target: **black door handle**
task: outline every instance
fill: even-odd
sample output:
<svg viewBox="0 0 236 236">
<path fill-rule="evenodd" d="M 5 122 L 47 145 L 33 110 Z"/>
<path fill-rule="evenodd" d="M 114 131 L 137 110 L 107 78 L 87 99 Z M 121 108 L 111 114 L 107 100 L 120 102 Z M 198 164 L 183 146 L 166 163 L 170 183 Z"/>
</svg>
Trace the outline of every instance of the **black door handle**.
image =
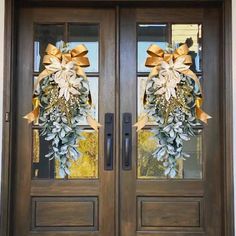
<svg viewBox="0 0 236 236">
<path fill-rule="evenodd" d="M 113 133 L 114 125 L 114 114 L 112 113 L 106 113 L 105 116 L 105 121 L 104 138 L 104 169 L 107 170 L 113 170 L 113 143 L 114 137 Z"/>
<path fill-rule="evenodd" d="M 131 113 L 124 113 L 123 115 L 122 134 L 122 155 L 122 166 L 124 170 L 130 170 L 132 167 L 132 117 Z"/>
</svg>

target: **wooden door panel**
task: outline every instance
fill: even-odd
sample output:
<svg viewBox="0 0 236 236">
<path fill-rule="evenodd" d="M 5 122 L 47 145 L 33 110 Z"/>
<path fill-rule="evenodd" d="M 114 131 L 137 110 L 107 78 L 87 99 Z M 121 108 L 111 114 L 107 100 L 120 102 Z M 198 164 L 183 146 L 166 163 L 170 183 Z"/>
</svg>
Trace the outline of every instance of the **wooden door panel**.
<svg viewBox="0 0 236 236">
<path fill-rule="evenodd" d="M 44 175 L 40 168 L 36 165 L 32 164 L 32 156 L 34 155 L 32 130 L 37 129 L 36 125 L 28 125 L 26 120 L 21 117 L 32 109 L 33 76 L 37 76 L 38 72 L 35 69 L 33 54 L 35 49 L 34 46 L 35 28 L 39 25 L 50 25 L 52 30 L 57 25 L 64 27 L 64 41 L 68 41 L 68 34 L 70 25 L 81 24 L 85 27 L 89 25 L 97 25 L 99 30 L 99 50 L 97 55 L 99 63 L 99 72 L 88 72 L 89 79 L 98 79 L 98 120 L 103 125 L 105 113 L 115 113 L 115 18 L 113 10 L 68 9 L 56 8 L 51 9 L 47 8 L 32 9 L 21 9 L 20 14 L 18 48 L 18 58 L 17 62 L 18 68 L 18 82 L 17 90 L 18 102 L 17 107 L 18 109 L 16 121 L 16 150 L 14 159 L 16 168 L 14 196 L 14 206 L 13 235 L 19 236 L 36 235 L 53 236 L 51 235 L 107 236 L 114 235 L 115 229 L 115 179 L 114 170 L 104 170 L 104 147 L 103 143 L 104 137 L 104 128 L 100 129 L 98 135 L 98 167 L 97 174 L 92 177 L 80 178 L 58 179 L 56 174 L 48 174 Z M 45 44 L 52 43 L 48 34 L 44 32 Z M 93 55 L 90 51 L 89 60 L 93 62 Z M 39 175 L 34 173 L 39 168 Z M 56 165 L 54 162 L 53 172 L 55 171 Z M 107 91 L 109 91 L 109 99 L 107 99 Z M 52 36 L 54 37 L 57 31 L 54 31 Z M 82 31 L 86 34 L 86 30 Z M 88 129 L 85 124 L 85 129 Z"/>
<path fill-rule="evenodd" d="M 32 229 L 37 230 L 48 230 L 63 227 L 64 229 L 71 230 L 71 229 L 79 231 L 94 230 L 98 230 L 98 198 L 94 197 L 32 197 Z"/>
<path fill-rule="evenodd" d="M 201 82 L 204 92 L 204 109 L 213 117 L 203 129 L 201 138 L 197 141 L 201 147 L 200 153 L 201 159 L 200 166 L 192 170 L 195 174 L 189 175 L 190 171 L 183 169 L 187 174 L 174 179 L 169 179 L 162 175 L 141 176 L 139 168 L 139 135 L 133 127 L 132 152 L 132 170 L 124 170 L 120 164 L 120 184 L 121 236 L 150 235 L 180 236 L 185 235 L 201 235 L 210 236 L 221 235 L 221 221 L 222 217 L 221 206 L 222 188 L 221 183 L 222 171 L 222 149 L 220 133 L 222 126 L 220 122 L 221 118 L 220 110 L 221 105 L 219 88 L 220 84 L 219 57 L 220 49 L 219 33 L 220 29 L 219 12 L 217 8 L 207 9 L 178 8 L 144 9 L 128 9 L 122 8 L 121 13 L 120 48 L 120 112 L 132 112 L 133 124 L 137 121 L 139 113 L 139 107 L 138 103 L 142 100 L 140 96 L 139 79 L 147 77 L 150 70 L 144 68 L 146 50 L 151 43 L 158 44 L 158 40 L 163 44 L 159 45 L 164 48 L 164 41 L 157 32 L 146 29 L 151 26 L 162 27 L 163 37 L 166 37 L 166 43 L 171 43 L 174 29 L 181 31 L 181 24 L 198 25 L 201 29 L 201 37 L 202 59 L 195 69 L 198 76 L 202 76 Z M 140 31 L 139 24 L 151 35 L 150 43 L 141 47 L 138 43 Z M 142 49 L 142 71 L 140 71 L 140 52 L 138 46 Z M 183 36 L 189 37 L 187 31 L 182 32 Z M 142 35 L 143 41 L 148 41 L 146 35 Z"/>
<path fill-rule="evenodd" d="M 203 218 L 203 200 L 197 197 L 195 198 L 171 197 L 138 197 L 137 200 L 138 227 L 138 230 L 142 231 L 151 230 L 149 231 L 166 230 L 174 231 L 177 230 L 191 230 L 195 229 L 201 230 L 202 225 L 203 221 L 202 216 Z"/>
</svg>

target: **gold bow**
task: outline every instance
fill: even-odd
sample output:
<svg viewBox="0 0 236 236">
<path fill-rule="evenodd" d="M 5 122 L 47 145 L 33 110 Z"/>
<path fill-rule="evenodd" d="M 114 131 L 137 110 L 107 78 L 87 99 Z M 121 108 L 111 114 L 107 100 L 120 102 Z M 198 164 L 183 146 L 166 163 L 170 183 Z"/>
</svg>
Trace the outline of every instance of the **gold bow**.
<svg viewBox="0 0 236 236">
<path fill-rule="evenodd" d="M 62 53 L 58 48 L 51 44 L 48 44 L 48 45 L 45 52 L 46 54 L 43 59 L 43 63 L 46 68 L 46 69 L 41 72 L 38 77 L 35 83 L 34 87 L 35 91 L 40 82 L 45 78 L 54 73 L 58 71 L 58 69 L 57 68 L 53 69 L 53 68 L 49 66 L 52 65 L 54 61 L 56 61 L 61 62 L 63 59 L 66 63 L 67 62 L 73 61 L 75 63 L 77 76 L 78 75 L 86 79 L 86 76 L 82 68 L 83 67 L 88 67 L 90 64 L 88 58 L 84 56 L 88 53 L 88 52 L 87 48 L 83 45 L 82 44 L 73 49 L 72 49 L 70 53 Z"/>
<path fill-rule="evenodd" d="M 34 90 L 35 92 L 37 88 L 41 81 L 47 77 L 59 71 L 59 67 L 53 67 L 53 63 L 58 62 L 60 62 L 59 63 L 64 61 L 66 63 L 70 62 L 74 62 L 76 73 L 77 75 L 82 77 L 85 79 L 87 79 L 86 75 L 83 70 L 82 67 L 87 67 L 90 65 L 89 60 L 85 55 L 89 52 L 88 51 L 84 44 L 83 46 L 82 44 L 73 49 L 68 53 L 62 53 L 58 48 L 53 45 L 49 43 L 47 46 L 43 60 L 43 65 L 44 63 L 45 68 L 38 76 L 34 85 Z M 39 113 L 40 102 L 38 96 L 34 96 L 32 102 L 34 107 L 33 111 L 24 116 L 23 118 L 27 119 L 29 124 L 30 123 L 34 121 L 38 119 Z M 89 115 L 87 115 L 87 121 L 90 126 L 95 130 L 98 131 L 98 128 L 102 126 L 94 119 Z M 88 97 L 90 106 L 92 103 L 90 91 L 89 92 Z"/>
<path fill-rule="evenodd" d="M 161 68 L 161 65 L 163 61 L 169 63 L 171 59 L 174 63 L 177 59 L 182 59 L 183 63 L 184 64 L 190 66 L 192 63 L 192 59 L 190 55 L 188 55 L 189 51 L 188 45 L 184 44 L 182 45 L 174 51 L 175 52 L 171 54 L 169 53 L 165 53 L 163 49 L 156 45 L 152 44 L 147 50 L 147 52 L 149 55 L 146 60 L 145 65 L 145 66 L 150 67 L 152 68 L 148 77 L 148 81 L 149 80 L 158 75 Z M 197 118 L 205 123 L 207 123 L 208 118 L 209 119 L 213 117 L 210 116 L 201 109 L 201 104 L 202 106 L 203 101 L 202 97 L 198 97 L 195 102 L 196 108 L 196 114 Z M 188 76 L 193 79 L 199 88 L 201 94 L 202 96 L 202 91 L 199 79 L 198 78 L 194 72 L 189 69 L 184 70 L 179 71 L 177 71 L 183 74 Z M 146 114 L 133 126 L 137 127 L 137 131 L 141 129 L 146 125 L 148 121 L 147 114 Z M 143 99 L 143 104 L 145 105 L 147 101 L 147 97 L 146 90 Z"/>
</svg>

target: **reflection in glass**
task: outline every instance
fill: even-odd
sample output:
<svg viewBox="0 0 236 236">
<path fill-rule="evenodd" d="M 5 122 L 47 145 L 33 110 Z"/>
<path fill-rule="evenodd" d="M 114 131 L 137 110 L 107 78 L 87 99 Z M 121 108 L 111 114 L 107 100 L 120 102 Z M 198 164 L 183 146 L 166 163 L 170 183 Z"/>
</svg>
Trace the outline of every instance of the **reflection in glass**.
<svg viewBox="0 0 236 236">
<path fill-rule="evenodd" d="M 202 134 L 201 136 L 200 134 L 196 136 L 191 138 L 191 140 L 187 142 L 185 142 L 184 147 L 184 152 L 188 153 L 190 156 L 190 158 L 186 158 L 186 159 L 184 162 L 183 173 L 183 177 L 186 179 L 201 179 L 202 177 L 202 164 L 203 166 L 202 159 Z"/>
<path fill-rule="evenodd" d="M 44 69 L 42 65 L 42 60 L 45 53 L 45 50 L 48 44 L 49 43 L 50 43 L 59 47 L 60 43 L 64 38 L 64 25 L 48 24 L 36 24 L 34 30 L 35 35 L 34 42 L 34 71 L 37 72 L 42 71 L 40 70 Z"/>
<path fill-rule="evenodd" d="M 178 47 L 182 45 L 180 44 L 186 43 L 188 46 L 190 50 L 189 55 L 191 55 L 193 62 L 192 66 L 190 68 L 192 71 L 197 72 L 201 72 L 202 70 L 202 25 L 200 24 L 172 24 L 172 43 L 174 47 Z"/>
<path fill-rule="evenodd" d="M 164 176 L 164 169 L 161 162 L 157 161 L 157 159 L 152 155 L 157 148 L 158 142 L 154 137 L 154 133 L 150 130 L 142 130 L 144 131 L 139 131 L 138 138 L 138 177 L 143 179 L 152 178 L 165 179 L 168 177 Z M 184 151 L 191 156 L 185 160 L 179 160 L 177 165 L 177 169 L 178 175 L 177 173 L 176 179 L 202 179 L 202 137 L 199 133 L 199 135 L 192 137 L 190 141 L 184 143 Z"/>
<path fill-rule="evenodd" d="M 99 29 L 98 25 L 94 25 L 86 24 L 83 25 L 79 24 L 69 24 L 69 28 L 68 39 L 70 49 L 74 48 L 80 44 L 84 44 L 87 48 L 88 49 L 88 53 L 87 55 L 90 61 L 90 66 L 86 68 L 85 67 L 85 71 L 94 72 L 98 72 L 99 56 Z"/>
<path fill-rule="evenodd" d="M 85 138 L 79 141 L 78 148 L 80 152 L 80 156 L 77 161 L 71 161 L 70 175 L 66 177 L 70 179 L 79 178 L 98 178 L 98 135 L 96 131 L 90 130 L 85 130 L 80 134 Z M 44 140 L 44 137 L 40 136 L 38 129 L 34 129 L 33 132 L 33 178 L 50 178 L 61 179 L 59 173 L 58 162 L 54 160 L 50 160 L 44 156 L 48 153 L 49 147 L 49 142 Z"/>
<path fill-rule="evenodd" d="M 143 130 L 138 132 L 138 138 L 138 178 L 166 178 L 164 174 L 164 169 L 161 162 L 157 161 L 157 159 L 152 155 L 156 149 L 157 145 L 157 141 L 154 139 L 153 134 L 150 130 Z"/>
<path fill-rule="evenodd" d="M 54 174 L 53 175 L 54 169 L 54 160 L 50 160 L 44 156 L 48 153 L 48 148 L 49 142 L 44 140 L 44 137 L 40 136 L 40 131 L 37 129 L 33 129 L 33 158 L 32 169 L 33 169 L 32 173 L 33 177 L 42 178 L 53 178 Z"/>
<path fill-rule="evenodd" d="M 167 33 L 167 25 L 165 24 L 139 24 L 137 28 L 137 34 L 138 46 L 137 44 L 138 50 L 137 49 L 138 57 L 138 62 L 137 69 L 138 67 L 138 72 L 148 72 L 150 69 L 145 67 L 145 62 L 147 55 L 146 51 L 148 47 L 152 44 L 158 44 L 161 48 L 166 49 L 168 44 Z"/>
<path fill-rule="evenodd" d="M 91 116 L 97 120 L 98 122 L 98 103 L 99 105 L 98 97 L 99 85 L 99 81 L 98 77 L 88 77 L 88 78 L 90 89 L 92 101 Z M 81 120 L 80 125 L 88 125 L 88 123 L 85 116 Z"/>
</svg>

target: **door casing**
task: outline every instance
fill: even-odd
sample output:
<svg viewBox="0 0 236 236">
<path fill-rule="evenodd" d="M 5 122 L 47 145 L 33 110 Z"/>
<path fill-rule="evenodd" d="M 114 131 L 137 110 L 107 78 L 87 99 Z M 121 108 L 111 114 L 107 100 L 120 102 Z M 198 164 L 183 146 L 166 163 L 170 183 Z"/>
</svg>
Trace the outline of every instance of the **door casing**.
<svg viewBox="0 0 236 236">
<path fill-rule="evenodd" d="M 12 178 L 11 178 L 14 173 L 14 163 L 12 163 L 12 151 L 14 148 L 14 137 L 12 134 L 14 130 L 14 115 L 15 108 L 12 99 L 14 95 L 16 83 L 17 83 L 14 79 L 14 70 L 16 54 L 15 48 L 16 50 L 15 41 L 16 41 L 17 13 L 19 6 L 14 0 L 9 1 L 5 1 L 5 48 L 4 57 L 5 61 L 4 70 L 4 87 L 3 136 L 2 165 L 1 198 L 1 235 L 6 236 L 10 235 L 11 205 L 11 191 L 13 187 Z M 224 235 L 229 236 L 234 235 L 233 186 L 233 152 L 232 133 L 233 127 L 232 110 L 233 106 L 232 91 L 232 62 L 231 29 L 231 0 L 219 1 L 203 0 L 201 4 L 218 6 L 221 10 L 222 16 L 222 31 L 220 36 L 222 41 L 222 47 L 224 48 L 222 66 L 224 93 L 222 94 L 223 104 L 228 104 L 222 108 L 223 118 L 222 122 L 223 126 L 222 134 L 224 138 L 224 171 L 223 175 L 224 197 L 223 207 L 224 215 L 223 223 L 224 227 Z M 97 6 L 98 2 L 102 5 L 117 7 L 117 16 L 119 15 L 119 5 L 129 5 L 134 1 L 113 1 L 113 3 L 105 3 L 108 1 L 89 1 L 90 7 Z M 65 1 L 47 1 L 47 3 L 44 1 L 34 0 L 36 1 L 28 1 L 28 3 L 40 5 L 41 1 L 44 5 L 65 5 Z M 156 5 L 157 6 L 161 6 L 161 0 L 153 1 L 150 2 L 139 0 L 137 4 L 144 7 Z M 171 7 L 176 5 L 181 6 L 181 3 L 177 3 L 177 1 L 165 1 L 165 6 Z M 72 4 L 80 6 L 86 5 L 84 1 L 71 1 Z M 199 5 L 199 1 L 186 1 L 189 5 L 194 6 L 197 2 Z M 119 26 L 119 20 L 117 17 L 117 27 Z M 117 39 L 120 37 L 117 34 Z"/>
</svg>

